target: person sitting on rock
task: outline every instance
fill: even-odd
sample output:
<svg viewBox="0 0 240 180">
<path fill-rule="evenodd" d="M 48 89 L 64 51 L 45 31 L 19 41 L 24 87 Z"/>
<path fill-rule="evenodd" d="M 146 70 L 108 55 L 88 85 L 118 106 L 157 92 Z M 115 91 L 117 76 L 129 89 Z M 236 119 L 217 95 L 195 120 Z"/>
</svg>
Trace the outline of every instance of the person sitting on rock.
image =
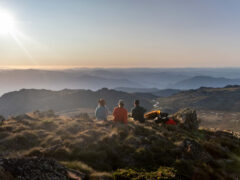
<svg viewBox="0 0 240 180">
<path fill-rule="evenodd" d="M 144 123 L 145 122 L 144 115 L 145 111 L 146 113 L 146 109 L 140 106 L 140 102 L 139 100 L 135 100 L 134 105 L 135 107 L 131 110 L 133 119 L 139 121 L 140 123 Z"/>
<path fill-rule="evenodd" d="M 112 121 L 116 122 L 120 122 L 126 124 L 128 123 L 128 113 L 126 109 L 124 107 L 124 102 L 123 100 L 119 100 L 118 107 L 115 107 L 113 112 L 114 120 Z"/>
<path fill-rule="evenodd" d="M 108 109 L 107 109 L 105 100 L 103 99 L 99 99 L 98 104 L 98 105 L 95 111 L 95 115 L 97 120 L 107 120 L 108 113 Z"/>
</svg>

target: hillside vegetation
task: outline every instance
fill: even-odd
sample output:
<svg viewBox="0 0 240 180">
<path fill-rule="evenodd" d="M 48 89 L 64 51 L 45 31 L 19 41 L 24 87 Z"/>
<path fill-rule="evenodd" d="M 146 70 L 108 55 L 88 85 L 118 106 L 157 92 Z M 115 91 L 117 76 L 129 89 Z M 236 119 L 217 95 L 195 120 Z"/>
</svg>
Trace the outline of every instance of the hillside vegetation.
<svg viewBox="0 0 240 180">
<path fill-rule="evenodd" d="M 130 121 L 128 125 L 114 124 L 110 121 L 104 122 L 100 122 L 90 118 L 87 114 L 80 114 L 75 117 L 63 117 L 55 115 L 53 111 L 43 112 L 36 111 L 36 112 L 9 118 L 4 122 L 0 128 L 0 152 L 1 156 L 13 158 L 16 157 L 26 157 L 53 158 L 67 167 L 84 173 L 86 179 L 92 177 L 101 177 L 105 179 L 207 179 L 236 179 L 240 177 L 240 145 L 239 134 L 221 131 L 211 131 L 204 129 L 194 130 L 188 129 L 181 124 L 174 126 L 160 125 L 150 121 L 143 124 L 136 122 Z"/>
</svg>

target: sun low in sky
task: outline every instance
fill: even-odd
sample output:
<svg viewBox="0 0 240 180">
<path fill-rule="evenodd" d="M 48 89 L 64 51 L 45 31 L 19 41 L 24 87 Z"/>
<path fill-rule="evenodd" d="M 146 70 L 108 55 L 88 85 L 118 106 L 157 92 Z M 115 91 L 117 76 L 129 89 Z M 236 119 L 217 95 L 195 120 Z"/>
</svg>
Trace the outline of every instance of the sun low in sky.
<svg viewBox="0 0 240 180">
<path fill-rule="evenodd" d="M 1 8 L 0 13 L 0 33 L 1 35 L 14 33 L 16 27 L 15 26 L 15 20 L 11 13 L 7 12 L 9 11 L 3 10 Z"/>
<path fill-rule="evenodd" d="M 197 1 L 181 0 L 164 0 L 160 1 L 154 0 L 123 0 L 119 1 L 105 0 L 93 0 L 89 1 L 83 0 L 43 0 L 39 1 L 33 0 L 0 0 L 0 67 L 51 67 L 55 68 L 62 67 L 162 67 L 240 67 L 240 1 L 232 0 L 214 0 L 210 1 L 206 0 Z"/>
</svg>

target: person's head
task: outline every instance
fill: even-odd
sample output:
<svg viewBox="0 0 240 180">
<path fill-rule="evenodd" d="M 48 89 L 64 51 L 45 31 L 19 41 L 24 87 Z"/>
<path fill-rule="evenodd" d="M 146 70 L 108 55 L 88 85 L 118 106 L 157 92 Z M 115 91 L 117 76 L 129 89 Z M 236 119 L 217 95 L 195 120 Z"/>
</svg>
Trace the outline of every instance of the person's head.
<svg viewBox="0 0 240 180">
<path fill-rule="evenodd" d="M 106 103 L 104 99 L 101 98 L 101 100 L 100 98 L 98 102 L 100 106 L 105 106 Z"/>
<path fill-rule="evenodd" d="M 124 107 L 124 101 L 123 100 L 119 100 L 118 104 L 120 108 L 121 107 Z"/>
<path fill-rule="evenodd" d="M 139 100 L 135 100 L 134 103 L 135 106 L 139 106 L 140 102 Z"/>
</svg>

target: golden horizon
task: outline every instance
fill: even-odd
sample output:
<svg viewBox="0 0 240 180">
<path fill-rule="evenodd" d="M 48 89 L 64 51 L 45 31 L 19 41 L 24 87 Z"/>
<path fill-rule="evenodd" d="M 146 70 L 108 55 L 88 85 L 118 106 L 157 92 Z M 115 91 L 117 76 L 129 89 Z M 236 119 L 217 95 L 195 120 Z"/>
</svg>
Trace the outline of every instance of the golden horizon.
<svg viewBox="0 0 240 180">
<path fill-rule="evenodd" d="M 240 66 L 202 66 L 203 67 L 195 66 L 157 66 L 159 67 L 153 66 L 144 67 L 142 66 L 103 66 L 62 66 L 58 65 L 54 66 L 47 66 L 42 65 L 44 66 L 0 66 L 0 69 L 17 69 L 21 70 L 34 69 L 47 69 L 51 70 L 57 69 L 55 70 L 73 69 L 209 69 L 215 69 L 234 68 L 240 68 Z"/>
</svg>

